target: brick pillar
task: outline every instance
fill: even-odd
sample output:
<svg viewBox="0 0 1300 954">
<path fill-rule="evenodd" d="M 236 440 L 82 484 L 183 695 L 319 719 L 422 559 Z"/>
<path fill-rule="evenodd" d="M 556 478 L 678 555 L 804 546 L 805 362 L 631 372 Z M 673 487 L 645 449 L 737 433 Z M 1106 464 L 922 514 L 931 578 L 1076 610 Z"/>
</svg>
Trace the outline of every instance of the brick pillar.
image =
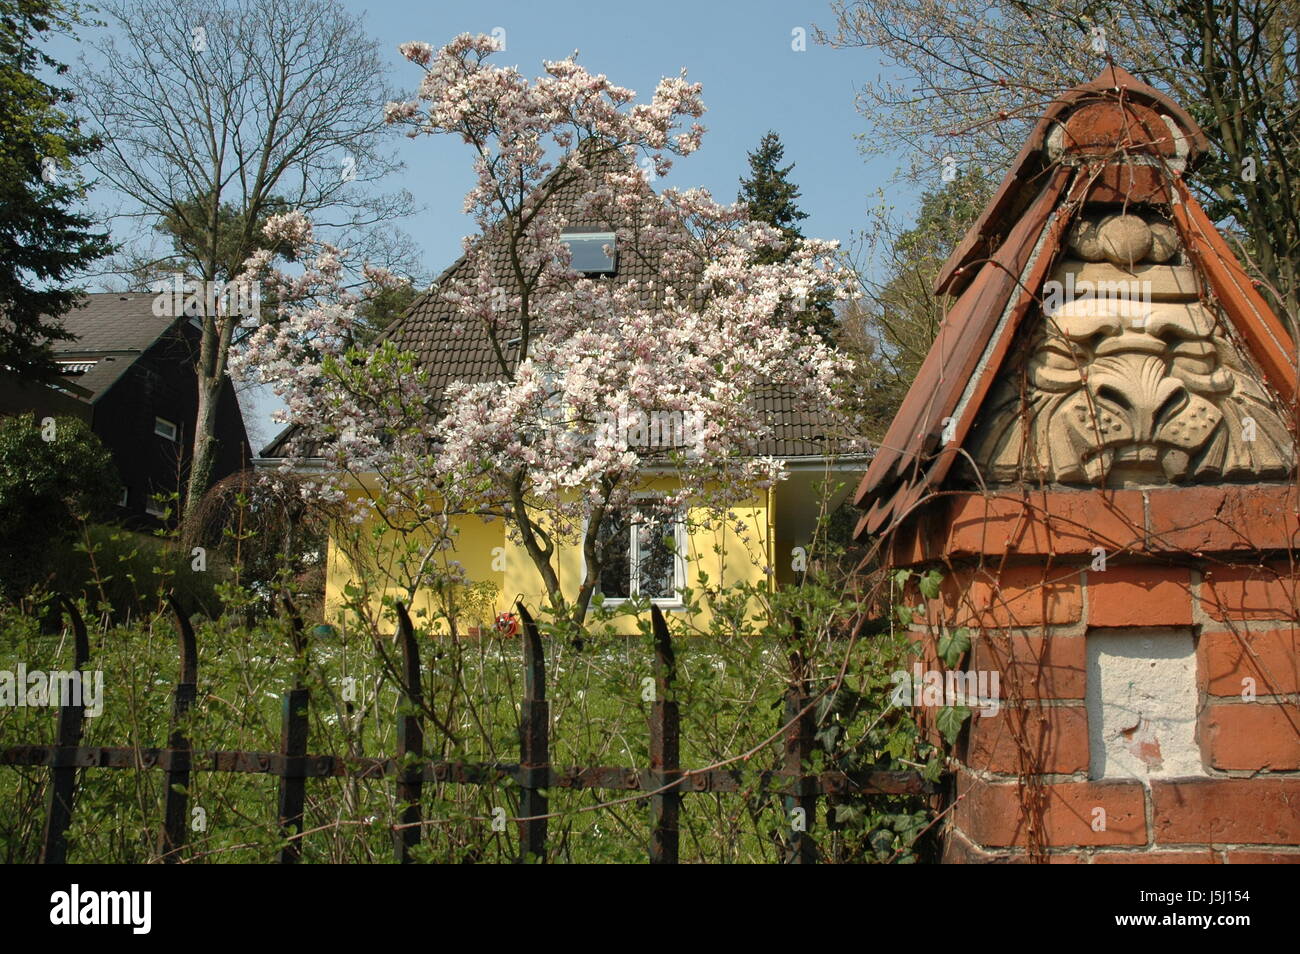
<svg viewBox="0 0 1300 954">
<path fill-rule="evenodd" d="M 895 537 L 891 563 L 945 574 L 941 591 L 912 626 L 927 648 L 925 666 L 938 666 L 934 644 L 945 627 L 967 626 L 973 646 L 959 668 L 999 680 L 997 713 L 973 715 L 957 744 L 956 803 L 948 816 L 944 857 L 947 862 L 1164 863 L 1300 862 L 1300 637 L 1297 630 L 1298 578 L 1290 547 L 1300 525 L 1295 487 L 1265 484 L 1118 490 L 1013 491 L 1004 495 L 952 494 L 927 509 L 909 532 Z"/>
</svg>

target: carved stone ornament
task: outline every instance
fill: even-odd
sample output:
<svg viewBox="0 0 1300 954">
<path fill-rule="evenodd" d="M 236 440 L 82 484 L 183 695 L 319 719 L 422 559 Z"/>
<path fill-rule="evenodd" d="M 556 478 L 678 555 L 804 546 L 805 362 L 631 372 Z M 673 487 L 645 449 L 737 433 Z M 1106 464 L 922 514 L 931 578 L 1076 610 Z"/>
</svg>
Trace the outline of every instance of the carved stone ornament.
<svg viewBox="0 0 1300 954">
<path fill-rule="evenodd" d="M 1124 214 L 1081 221 L 1071 234 L 1070 251 L 1079 258 L 1062 261 L 1043 290 L 1041 314 L 1025 348 L 999 376 L 967 446 L 983 480 L 1119 486 L 1287 477 L 1295 463 L 1295 446 L 1285 420 L 1217 316 L 1200 301 L 1192 268 L 1168 263 L 1177 252 L 1177 241 L 1167 224 Z"/>
</svg>

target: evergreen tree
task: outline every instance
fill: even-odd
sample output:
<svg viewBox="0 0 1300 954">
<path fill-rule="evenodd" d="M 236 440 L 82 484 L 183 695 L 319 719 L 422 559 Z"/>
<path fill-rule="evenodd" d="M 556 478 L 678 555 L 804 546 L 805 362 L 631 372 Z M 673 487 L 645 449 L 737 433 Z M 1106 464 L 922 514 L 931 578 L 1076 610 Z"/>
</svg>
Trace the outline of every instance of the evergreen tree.
<svg viewBox="0 0 1300 954">
<path fill-rule="evenodd" d="M 790 243 L 804 237 L 797 224 L 809 216 L 797 207 L 796 201 L 800 196 L 800 190 L 788 177 L 795 164 L 781 166 L 785 149 L 776 131 L 769 131 L 762 137 L 756 150 L 748 153 L 750 176 L 742 179 L 738 200 L 748 205 L 750 220 L 766 222 L 780 229 Z M 827 294 L 814 293 L 806 309 L 793 316 L 795 321 L 808 327 L 827 340 L 833 340 L 836 319 Z M 788 250 L 767 249 L 757 255 L 759 264 L 770 264 L 786 260 Z"/>
<path fill-rule="evenodd" d="M 48 56 L 38 45 L 49 33 L 68 33 L 84 23 L 76 9 L 58 0 L 0 0 L 0 367 L 28 378 L 48 378 L 55 373 L 49 342 L 70 338 L 59 320 L 76 302 L 81 290 L 65 286 L 74 273 L 111 251 L 107 234 L 91 231 L 93 220 L 72 210 L 73 205 L 85 191 L 76 171 L 77 161 L 95 152 L 97 139 L 84 134 L 64 107 L 72 98 L 68 90 L 48 84 L 38 73 L 65 74 L 67 67 Z"/>
<path fill-rule="evenodd" d="M 808 215 L 798 208 L 796 201 L 800 196 L 799 188 L 787 178 L 794 167 L 794 163 L 782 167 L 781 162 L 784 156 L 784 147 L 776 131 L 768 131 L 761 139 L 757 149 L 748 154 L 750 176 L 742 179 L 738 199 L 748 205 L 751 220 L 766 222 L 781 229 L 788 239 L 792 240 L 804 237 L 796 224 Z M 768 261 L 780 260 L 781 256 L 768 252 Z"/>
</svg>

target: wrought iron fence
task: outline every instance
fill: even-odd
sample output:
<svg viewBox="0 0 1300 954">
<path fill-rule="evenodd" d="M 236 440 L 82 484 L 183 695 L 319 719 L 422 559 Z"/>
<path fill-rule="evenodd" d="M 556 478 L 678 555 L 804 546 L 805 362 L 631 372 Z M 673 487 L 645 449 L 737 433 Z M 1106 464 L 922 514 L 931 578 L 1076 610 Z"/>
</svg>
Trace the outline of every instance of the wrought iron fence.
<svg viewBox="0 0 1300 954">
<path fill-rule="evenodd" d="M 308 754 L 310 690 L 302 684 L 301 666 L 293 687 L 283 694 L 281 743 L 279 752 L 194 750 L 181 727 L 197 696 L 198 660 L 194 629 L 174 598 L 171 602 L 179 636 L 180 670 L 172 695 L 171 727 L 165 748 L 81 745 L 84 707 L 61 697 L 56 743 L 9 746 L 0 750 L 0 766 L 46 766 L 52 775 L 40 859 L 45 864 L 65 863 L 80 771 L 90 768 L 165 772 L 166 783 L 158 850 L 164 862 L 179 862 L 186 840 L 190 775 L 195 772 L 263 774 L 278 777 L 278 819 L 284 842 L 278 857 L 282 864 L 300 860 L 307 781 L 314 778 L 392 778 L 401 815 L 392 830 L 396 861 L 409 862 L 422 837 L 422 788 L 427 784 L 483 785 L 509 779 L 519 786 L 519 861 L 546 861 L 549 789 L 583 789 L 630 793 L 649 806 L 649 862 L 659 864 L 677 863 L 682 797 L 694 793 L 764 793 L 783 797 L 787 813 L 803 822 L 792 826 L 784 855 L 788 863 L 815 863 L 820 855 L 815 837 L 818 799 L 868 795 L 934 795 L 940 788 L 913 771 L 810 772 L 808 763 L 815 747 L 815 709 L 821 695 L 810 691 L 808 665 L 798 650 L 790 654 L 791 677 L 785 696 L 782 769 L 755 773 L 724 767 L 682 769 L 679 758 L 681 731 L 678 703 L 675 699 L 676 661 L 668 625 L 657 607 L 652 607 L 655 693 L 648 717 L 649 765 L 645 767 L 565 767 L 551 764 L 545 658 L 538 628 L 525 606 L 518 604 L 523 644 L 524 690 L 520 705 L 519 762 L 423 761 L 424 730 L 418 642 L 406 607 L 396 604 L 397 636 L 402 652 L 400 691 L 406 704 L 399 707 L 396 750 L 392 759 Z M 76 669 L 85 669 L 90 657 L 85 623 L 73 603 L 62 600 L 72 625 Z M 300 658 L 307 645 L 301 620 L 291 611 L 293 639 Z"/>
</svg>

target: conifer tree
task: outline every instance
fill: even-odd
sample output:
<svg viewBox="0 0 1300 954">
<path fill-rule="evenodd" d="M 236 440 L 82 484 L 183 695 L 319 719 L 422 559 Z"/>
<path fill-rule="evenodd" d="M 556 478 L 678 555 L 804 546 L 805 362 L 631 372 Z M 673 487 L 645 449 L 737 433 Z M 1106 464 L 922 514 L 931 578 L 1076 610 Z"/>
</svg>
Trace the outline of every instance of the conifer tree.
<svg viewBox="0 0 1300 954">
<path fill-rule="evenodd" d="M 72 94 L 41 79 L 43 70 L 61 76 L 67 68 L 47 55 L 39 45 L 51 34 L 68 33 L 83 23 L 76 9 L 56 0 L 0 0 L 0 369 L 29 378 L 49 378 L 55 373 L 49 342 L 69 338 L 58 319 L 75 304 L 81 290 L 67 286 L 76 273 L 111 250 L 107 235 L 92 230 L 93 221 L 73 208 L 84 192 L 77 168 L 80 160 L 97 150 L 96 138 L 84 134 L 65 108 Z"/>
<path fill-rule="evenodd" d="M 809 216 L 796 205 L 801 191 L 788 177 L 795 163 L 782 166 L 784 147 L 777 132 L 768 130 L 761 139 L 757 148 L 748 154 L 750 175 L 742 179 L 738 199 L 747 205 L 751 220 L 770 224 L 780 229 L 790 244 L 804 237 L 797 223 Z M 834 339 L 835 318 L 826 295 L 816 289 L 804 308 L 793 316 L 793 320 L 811 329 L 828 342 Z M 792 244 L 782 248 L 768 248 L 758 254 L 757 262 L 764 265 L 782 262 L 788 257 Z"/>
<path fill-rule="evenodd" d="M 781 162 L 784 156 L 784 147 L 776 131 L 768 131 L 761 139 L 757 149 L 748 153 L 750 176 L 742 179 L 738 199 L 748 205 L 751 220 L 766 222 L 781 229 L 789 240 L 803 238 L 797 222 L 807 218 L 807 214 L 798 208 L 796 201 L 800 196 L 800 190 L 788 177 L 795 163 L 782 167 Z M 769 257 L 780 253 L 768 252 Z"/>
</svg>

